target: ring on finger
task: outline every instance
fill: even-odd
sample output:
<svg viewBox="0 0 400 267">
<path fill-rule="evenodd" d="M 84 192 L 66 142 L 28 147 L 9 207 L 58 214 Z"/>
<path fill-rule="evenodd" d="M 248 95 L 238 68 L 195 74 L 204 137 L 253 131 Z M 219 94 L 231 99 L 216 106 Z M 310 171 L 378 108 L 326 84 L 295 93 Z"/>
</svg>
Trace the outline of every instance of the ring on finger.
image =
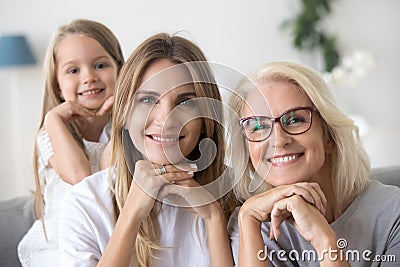
<svg viewBox="0 0 400 267">
<path fill-rule="evenodd" d="M 167 173 L 167 171 L 164 165 L 160 166 L 158 169 L 159 175 L 163 175 Z"/>
</svg>

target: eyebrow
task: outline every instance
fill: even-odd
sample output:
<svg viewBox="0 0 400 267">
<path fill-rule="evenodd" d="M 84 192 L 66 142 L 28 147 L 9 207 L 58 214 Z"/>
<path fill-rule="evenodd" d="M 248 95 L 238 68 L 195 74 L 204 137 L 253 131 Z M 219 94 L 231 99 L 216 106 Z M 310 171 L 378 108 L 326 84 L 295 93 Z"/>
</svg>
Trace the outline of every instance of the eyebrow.
<svg viewBox="0 0 400 267">
<path fill-rule="evenodd" d="M 78 58 L 74 59 L 64 62 L 66 63 L 63 64 L 58 66 L 62 67 L 60 68 L 65 68 L 67 66 L 76 64 L 80 59 Z M 106 55 L 103 55 L 99 56 L 93 59 L 93 61 L 106 60 L 110 60 L 110 58 Z"/>
<path fill-rule="evenodd" d="M 136 94 L 148 95 L 152 95 L 155 96 L 160 97 L 160 94 L 154 91 L 145 90 L 139 89 L 141 90 L 136 91 Z M 180 98 L 188 96 L 196 96 L 196 93 L 194 92 L 184 92 L 182 93 L 178 95 L 177 94 L 177 98 Z"/>
</svg>

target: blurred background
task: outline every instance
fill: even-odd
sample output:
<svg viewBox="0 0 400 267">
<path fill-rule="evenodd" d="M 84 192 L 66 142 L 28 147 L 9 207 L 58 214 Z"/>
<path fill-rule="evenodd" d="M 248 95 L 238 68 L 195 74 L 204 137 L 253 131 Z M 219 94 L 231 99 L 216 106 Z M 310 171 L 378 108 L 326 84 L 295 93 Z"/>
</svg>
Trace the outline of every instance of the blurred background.
<svg viewBox="0 0 400 267">
<path fill-rule="evenodd" d="M 285 21 L 293 19 L 304 11 L 303 0 L 256 0 L 252 1 L 220 0 L 188 1 L 180 0 L 158 1 L 115 1 L 73 0 L 68 1 L 52 0 L 25 1 L 21 0 L 2 0 L 0 4 L 0 36 L 24 35 L 35 59 L 27 61 L 28 65 L 18 65 L 0 64 L 0 121 L 2 126 L 0 141 L 0 200 L 25 195 L 34 190 L 34 180 L 32 172 L 32 158 L 33 144 L 40 117 L 43 92 L 43 59 L 51 37 L 59 26 L 77 18 L 94 19 L 106 25 L 116 34 L 122 45 L 125 58 L 129 57 L 134 48 L 147 37 L 160 31 L 179 32 L 199 45 L 204 51 L 210 61 L 227 65 L 243 73 L 247 73 L 256 69 L 266 62 L 276 60 L 290 60 L 302 62 L 324 72 L 326 68 L 323 55 L 318 51 L 300 50 L 293 43 L 293 34 L 282 26 Z M 373 167 L 400 164 L 400 123 L 398 107 L 400 95 L 398 83 L 400 72 L 400 15 L 400 0 L 344 0 L 320 1 L 330 4 L 331 10 L 325 13 L 313 27 L 335 38 L 334 45 L 339 55 L 339 60 L 326 76 L 332 83 L 337 101 L 346 113 L 353 117 L 360 127 L 365 147 L 370 155 Z"/>
</svg>

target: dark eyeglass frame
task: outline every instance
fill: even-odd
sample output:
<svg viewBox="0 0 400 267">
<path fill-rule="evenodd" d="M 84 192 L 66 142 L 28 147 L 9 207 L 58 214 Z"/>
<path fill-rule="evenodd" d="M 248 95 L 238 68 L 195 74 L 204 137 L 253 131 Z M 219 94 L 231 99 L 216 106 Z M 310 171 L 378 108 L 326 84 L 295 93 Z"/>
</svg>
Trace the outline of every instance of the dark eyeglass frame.
<svg viewBox="0 0 400 267">
<path fill-rule="evenodd" d="M 260 142 L 264 141 L 270 137 L 273 131 L 274 125 L 275 122 L 279 122 L 283 131 L 290 135 L 298 135 L 307 132 L 311 127 L 313 122 L 312 115 L 314 111 L 316 111 L 315 107 L 311 106 L 307 106 L 303 107 L 297 107 L 286 111 L 281 115 L 278 117 L 273 118 L 266 116 L 252 116 L 241 118 L 238 122 L 246 139 L 251 142 Z M 292 133 L 288 132 L 282 124 L 282 118 L 286 115 L 291 112 L 297 111 L 298 110 L 306 110 L 310 111 L 310 123 L 308 128 L 303 131 L 296 133 Z M 271 130 L 269 134 L 264 138 L 260 140 L 253 140 L 249 139 L 243 126 L 243 125 L 246 121 L 250 119 L 254 119 L 255 118 L 267 119 L 272 122 L 271 126 Z"/>
</svg>

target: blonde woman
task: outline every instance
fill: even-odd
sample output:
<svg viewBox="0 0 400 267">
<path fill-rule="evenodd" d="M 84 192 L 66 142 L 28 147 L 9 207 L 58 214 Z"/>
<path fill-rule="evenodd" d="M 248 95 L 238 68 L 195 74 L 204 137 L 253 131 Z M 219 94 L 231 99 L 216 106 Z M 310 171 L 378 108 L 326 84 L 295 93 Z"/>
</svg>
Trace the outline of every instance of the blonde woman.
<svg viewBox="0 0 400 267">
<path fill-rule="evenodd" d="M 400 191 L 397 187 L 389 186 L 370 180 L 370 163 L 360 141 L 358 130 L 353 121 L 340 111 L 335 103 L 328 87 L 319 73 L 303 65 L 289 62 L 273 62 L 264 66 L 248 79 L 243 79 L 231 99 L 230 105 L 240 117 L 231 124 L 241 128 L 242 133 L 233 143 L 247 153 L 248 157 L 237 154 L 233 161 L 235 167 L 247 167 L 243 177 L 235 189 L 238 198 L 245 203 L 236 209 L 229 222 L 229 232 L 236 265 L 243 266 L 391 266 L 400 260 Z"/>
<path fill-rule="evenodd" d="M 218 105 L 221 99 L 205 57 L 197 46 L 185 38 L 161 33 L 148 38 L 135 50 L 122 69 L 115 97 L 111 145 L 111 168 L 93 175 L 72 189 L 66 197 L 64 202 L 61 231 L 62 263 L 68 266 L 232 266 L 233 262 L 226 227 L 224 212 L 226 211 L 210 191 L 203 188 L 225 174 L 223 129 L 218 121 L 222 121 L 222 110 Z"/>
</svg>

